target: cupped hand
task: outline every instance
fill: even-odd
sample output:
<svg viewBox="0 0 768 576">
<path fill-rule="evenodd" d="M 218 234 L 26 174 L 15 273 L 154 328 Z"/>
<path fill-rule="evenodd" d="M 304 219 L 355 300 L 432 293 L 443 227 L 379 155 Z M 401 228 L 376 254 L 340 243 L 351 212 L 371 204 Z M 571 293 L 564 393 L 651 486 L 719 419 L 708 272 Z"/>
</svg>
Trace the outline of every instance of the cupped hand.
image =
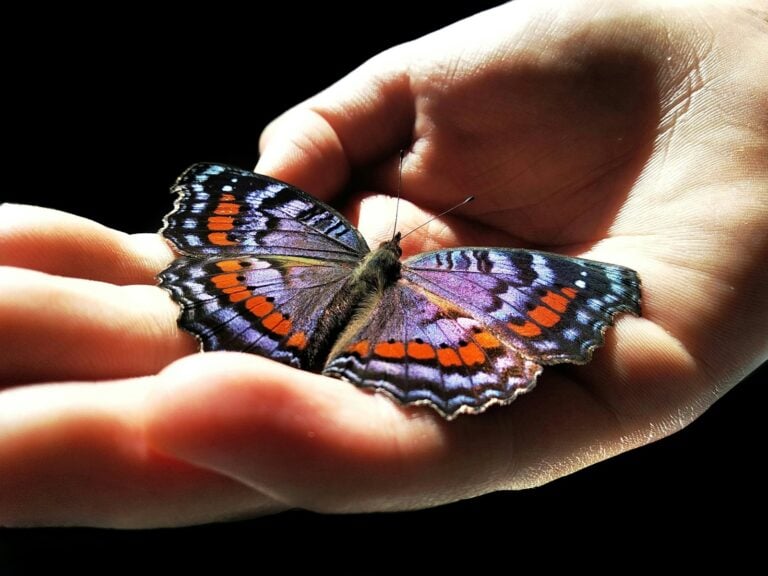
<svg viewBox="0 0 768 576">
<path fill-rule="evenodd" d="M 668 434 L 686 425 L 766 358 L 768 224 L 768 12 L 759 2 L 666 4 L 662 2 L 547 2 L 519 0 L 383 53 L 320 94 L 286 112 L 264 131 L 259 171 L 287 180 L 331 202 L 343 188 L 391 193 L 396 189 L 398 150 L 405 148 L 401 231 L 473 193 L 477 202 L 416 232 L 403 244 L 406 252 L 467 244 L 535 247 L 621 264 L 638 270 L 643 282 L 643 318 L 621 316 L 588 366 L 546 368 L 535 391 L 509 406 L 447 423 L 428 409 L 402 409 L 383 397 L 361 391 L 344 382 L 294 370 L 259 357 L 229 353 L 194 354 L 195 340 L 175 327 L 178 309 L 154 278 L 174 257 L 159 235 L 128 236 L 75 216 L 38 208 L 0 205 L 0 448 L 0 524 L 69 524 L 131 527 L 187 524 L 267 513 L 298 506 L 323 511 L 393 510 L 426 507 L 491 491 L 538 485 Z M 354 195 L 347 205 L 370 240 L 391 234 L 393 203 L 387 196 Z"/>
</svg>

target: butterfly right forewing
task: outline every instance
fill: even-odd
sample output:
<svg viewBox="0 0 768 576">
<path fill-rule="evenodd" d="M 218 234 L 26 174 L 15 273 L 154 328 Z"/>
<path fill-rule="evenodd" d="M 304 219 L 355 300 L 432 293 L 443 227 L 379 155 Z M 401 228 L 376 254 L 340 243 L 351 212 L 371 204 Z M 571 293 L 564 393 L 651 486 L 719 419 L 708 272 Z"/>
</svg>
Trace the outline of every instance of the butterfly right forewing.
<svg viewBox="0 0 768 576">
<path fill-rule="evenodd" d="M 305 256 L 326 260 L 358 261 L 370 251 L 363 237 L 345 217 L 332 208 L 291 185 L 269 177 L 229 166 L 202 163 L 193 165 L 180 176 L 171 191 L 177 195 L 174 210 L 166 216 L 163 235 L 170 240 L 181 253 L 188 255 L 220 255 L 226 253 L 261 255 L 265 254 L 278 255 Z"/>
</svg>

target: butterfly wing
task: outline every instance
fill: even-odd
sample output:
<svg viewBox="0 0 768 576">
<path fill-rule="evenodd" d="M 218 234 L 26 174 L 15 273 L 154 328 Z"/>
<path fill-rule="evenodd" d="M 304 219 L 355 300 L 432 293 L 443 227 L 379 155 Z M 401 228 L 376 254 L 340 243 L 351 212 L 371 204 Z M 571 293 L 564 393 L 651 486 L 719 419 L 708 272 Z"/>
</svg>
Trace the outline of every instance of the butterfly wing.
<svg viewBox="0 0 768 576">
<path fill-rule="evenodd" d="M 240 169 L 212 164 L 196 164 L 183 173 L 172 190 L 179 194 L 174 210 L 167 216 L 163 234 L 184 254 L 159 275 L 160 282 L 182 306 L 179 325 L 196 336 L 205 350 L 229 350 L 253 352 L 304 369 L 319 370 L 328 348 L 327 337 L 349 315 L 350 307 L 339 297 L 350 275 L 368 249 L 364 240 L 352 225 L 338 212 L 288 184 Z"/>
<path fill-rule="evenodd" d="M 393 285 L 383 292 L 368 311 L 357 318 L 343 334 L 332 351 L 322 373 L 346 380 L 358 386 L 382 391 L 404 404 L 427 404 L 450 420 L 459 414 L 480 412 L 493 403 L 507 403 L 533 386 L 542 367 L 505 344 L 474 318 L 451 303 L 437 298 L 407 280 Z"/>
<path fill-rule="evenodd" d="M 404 262 L 403 276 L 437 297 L 455 303 L 528 357 L 544 364 L 553 364 L 563 362 L 584 363 L 589 361 L 592 350 L 603 344 L 603 334 L 617 313 L 624 312 L 640 315 L 640 282 L 636 272 L 622 266 L 538 251 L 482 248 L 458 248 L 418 254 Z"/>
<path fill-rule="evenodd" d="M 333 326 L 349 312 L 337 301 L 355 265 L 290 256 L 252 256 L 224 257 L 179 258 L 160 275 L 161 283 L 183 307 L 178 324 L 198 337 L 204 350 L 230 350 L 256 353 L 299 368 L 317 371 L 322 365 L 328 346 L 324 339 L 328 335 L 329 326 Z"/>
<path fill-rule="evenodd" d="M 219 255 L 225 253 L 305 256 L 320 259 L 357 261 L 370 250 L 364 239 L 346 218 L 335 210 L 291 185 L 272 178 L 229 166 L 202 163 L 193 165 L 181 175 L 171 191 L 178 194 L 174 209 L 166 218 L 162 232 L 183 255 Z"/>
<path fill-rule="evenodd" d="M 623 267 L 527 250 L 461 248 L 421 254 L 404 261 L 401 280 L 386 291 L 348 327 L 332 351 L 324 372 L 361 386 L 383 391 L 405 404 L 428 404 L 449 419 L 461 413 L 479 413 L 492 404 L 506 404 L 533 387 L 543 364 L 588 361 L 592 350 L 603 342 L 603 332 L 618 312 L 626 311 L 639 314 L 639 281 L 635 272 Z"/>
</svg>

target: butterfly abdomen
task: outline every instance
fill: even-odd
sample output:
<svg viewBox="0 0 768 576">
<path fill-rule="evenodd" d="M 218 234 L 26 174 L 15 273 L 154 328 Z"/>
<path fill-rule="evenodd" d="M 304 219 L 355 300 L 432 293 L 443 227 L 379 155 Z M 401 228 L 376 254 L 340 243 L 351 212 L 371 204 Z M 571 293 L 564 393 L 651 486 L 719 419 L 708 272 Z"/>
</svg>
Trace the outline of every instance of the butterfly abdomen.
<svg viewBox="0 0 768 576">
<path fill-rule="evenodd" d="M 306 359 L 309 369 L 313 371 L 321 371 L 331 350 L 339 335 L 353 320 L 357 316 L 359 311 L 368 307 L 376 300 L 376 296 L 400 278 L 401 262 L 400 264 L 399 234 L 393 240 L 382 243 L 378 249 L 368 254 L 360 263 L 318 319 L 317 329 L 306 352 Z"/>
</svg>

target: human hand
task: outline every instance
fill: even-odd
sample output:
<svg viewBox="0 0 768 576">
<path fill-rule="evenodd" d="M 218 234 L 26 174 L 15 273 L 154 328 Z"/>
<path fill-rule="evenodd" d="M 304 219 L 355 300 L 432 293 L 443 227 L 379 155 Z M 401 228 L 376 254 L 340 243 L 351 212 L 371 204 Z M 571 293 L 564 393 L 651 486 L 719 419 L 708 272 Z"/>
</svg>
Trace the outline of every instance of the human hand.
<svg viewBox="0 0 768 576">
<path fill-rule="evenodd" d="M 363 393 L 346 383 L 294 370 L 257 357 L 221 353 L 189 356 L 195 342 L 174 327 L 178 309 L 155 284 L 154 277 L 173 257 L 158 235 L 128 237 L 79 218 L 32 208 L 0 207 L 0 265 L 26 267 L 5 269 L 0 277 L 0 381 L 11 386 L 0 394 L 0 522 L 131 526 L 174 525 L 268 512 L 294 506 L 333 511 L 389 510 L 428 506 L 493 490 L 537 485 L 677 430 L 688 423 L 767 355 L 759 336 L 768 317 L 764 263 L 768 254 L 765 159 L 768 153 L 765 9 L 753 2 L 735 6 L 664 6 L 648 2 L 575 2 L 568 4 L 518 1 L 380 55 L 337 84 L 282 116 L 265 131 L 259 171 L 285 179 L 327 200 L 354 177 L 369 190 L 394 191 L 398 150 L 412 142 L 403 173 L 402 231 L 426 219 L 415 206 L 438 210 L 474 193 L 479 201 L 462 211 L 468 219 L 445 219 L 407 238 L 406 252 L 463 244 L 531 246 L 622 264 L 638 270 L 643 281 L 644 318 L 621 317 L 590 365 L 545 370 L 535 391 L 509 407 L 446 423 L 427 410 L 403 410 L 379 396 Z M 371 196 L 359 205 L 359 225 L 368 238 L 390 234 L 391 199 Z"/>
</svg>

